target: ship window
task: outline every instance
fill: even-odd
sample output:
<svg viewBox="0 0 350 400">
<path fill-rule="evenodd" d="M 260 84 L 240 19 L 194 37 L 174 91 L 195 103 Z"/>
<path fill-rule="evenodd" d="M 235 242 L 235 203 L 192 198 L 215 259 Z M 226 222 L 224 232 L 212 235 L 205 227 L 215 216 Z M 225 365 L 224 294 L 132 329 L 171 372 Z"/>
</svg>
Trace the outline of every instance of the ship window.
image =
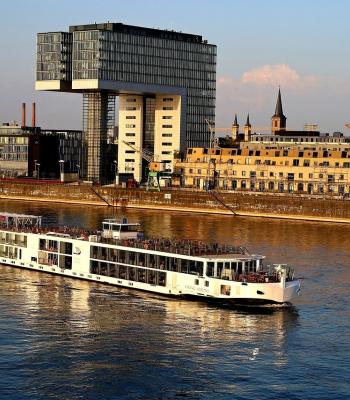
<svg viewBox="0 0 350 400">
<path fill-rule="evenodd" d="M 210 277 L 214 276 L 214 262 L 208 262 L 207 265 L 207 270 L 206 274 L 209 278 Z"/>
<path fill-rule="evenodd" d="M 217 265 L 217 276 L 221 276 L 222 271 L 223 267 L 223 263 L 222 262 L 218 262 Z"/>
<path fill-rule="evenodd" d="M 72 253 L 72 243 L 66 242 L 61 242 L 60 245 L 60 251 L 61 253 L 71 255 Z"/>
<path fill-rule="evenodd" d="M 189 260 L 181 260 L 181 271 L 182 273 L 186 273 L 187 275 L 188 271 L 188 264 Z"/>
<path fill-rule="evenodd" d="M 158 285 L 161 286 L 166 286 L 166 273 L 164 272 L 157 272 L 158 276 Z"/>
</svg>

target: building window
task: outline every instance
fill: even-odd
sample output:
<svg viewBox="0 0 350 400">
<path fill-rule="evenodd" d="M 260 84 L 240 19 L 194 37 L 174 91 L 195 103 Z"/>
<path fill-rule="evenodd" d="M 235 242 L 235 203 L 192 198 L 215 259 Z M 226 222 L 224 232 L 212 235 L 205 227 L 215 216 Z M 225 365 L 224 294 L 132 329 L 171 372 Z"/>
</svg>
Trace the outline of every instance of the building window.
<svg viewBox="0 0 350 400">
<path fill-rule="evenodd" d="M 309 178 L 313 178 L 313 174 L 311 172 L 309 175 Z"/>
<path fill-rule="evenodd" d="M 136 109 L 136 107 L 126 107 L 126 110 L 129 111 L 135 111 Z"/>
<path fill-rule="evenodd" d="M 135 151 L 133 150 L 125 150 L 125 154 L 135 154 Z"/>
<path fill-rule="evenodd" d="M 170 116 L 162 116 L 162 119 L 171 119 L 174 117 Z"/>
<path fill-rule="evenodd" d="M 172 102 L 173 100 L 173 98 L 163 98 L 163 102 Z"/>
<path fill-rule="evenodd" d="M 170 133 L 162 133 L 162 137 L 172 137 L 172 134 Z"/>
<path fill-rule="evenodd" d="M 323 174 L 319 174 L 319 178 L 323 178 Z"/>
<path fill-rule="evenodd" d="M 264 172 L 261 172 L 260 175 L 262 177 L 264 177 Z"/>
<path fill-rule="evenodd" d="M 274 173 L 272 172 L 270 172 L 269 175 L 270 177 L 274 177 Z"/>
<path fill-rule="evenodd" d="M 200 170 L 202 169 L 198 169 L 198 174 L 201 174 L 202 171 Z"/>
<path fill-rule="evenodd" d="M 283 178 L 283 172 L 280 172 L 279 175 L 280 178 Z"/>
<path fill-rule="evenodd" d="M 163 110 L 173 110 L 173 107 L 163 107 Z"/>
<path fill-rule="evenodd" d="M 303 173 L 299 173 L 299 178 L 303 178 Z"/>
<path fill-rule="evenodd" d="M 245 176 L 246 175 L 246 171 L 242 171 L 242 176 Z"/>
<path fill-rule="evenodd" d="M 130 124 L 126 124 L 126 128 L 136 128 L 136 125 Z"/>
<path fill-rule="evenodd" d="M 245 160 L 245 164 L 248 165 L 252 164 L 251 163 L 251 158 L 246 158 Z"/>
<path fill-rule="evenodd" d="M 128 132 L 124 135 L 127 136 L 135 136 L 135 133 L 130 133 Z"/>
<path fill-rule="evenodd" d="M 189 170 L 189 173 L 193 173 L 193 169 L 191 167 Z"/>
<path fill-rule="evenodd" d="M 162 154 L 169 155 L 173 154 L 169 151 L 162 151 Z"/>
<path fill-rule="evenodd" d="M 136 102 L 136 99 L 134 98 L 128 98 L 127 97 L 126 102 Z"/>
<path fill-rule="evenodd" d="M 162 146 L 172 146 L 172 143 L 170 142 L 162 142 Z"/>
<path fill-rule="evenodd" d="M 136 119 L 136 116 L 126 116 L 126 119 Z"/>
<path fill-rule="evenodd" d="M 237 171 L 235 170 L 233 170 L 232 173 L 232 175 L 237 175 Z"/>
<path fill-rule="evenodd" d="M 125 162 L 135 162 L 135 159 L 125 159 Z"/>
<path fill-rule="evenodd" d="M 340 175 L 339 178 L 341 180 L 345 179 L 344 178 L 344 175 Z"/>
<path fill-rule="evenodd" d="M 162 128 L 172 128 L 172 125 L 162 125 Z"/>
</svg>

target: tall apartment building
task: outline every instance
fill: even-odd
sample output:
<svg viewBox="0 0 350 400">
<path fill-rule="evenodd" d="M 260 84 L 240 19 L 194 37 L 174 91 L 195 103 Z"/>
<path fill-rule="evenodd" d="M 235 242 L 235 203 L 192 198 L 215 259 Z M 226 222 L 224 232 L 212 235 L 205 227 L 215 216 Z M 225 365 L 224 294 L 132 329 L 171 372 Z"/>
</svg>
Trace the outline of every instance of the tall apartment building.
<svg viewBox="0 0 350 400">
<path fill-rule="evenodd" d="M 115 96 L 119 96 L 119 144 L 118 165 L 120 173 L 133 171 L 137 179 L 141 177 L 143 160 L 140 153 L 125 145 L 124 142 L 131 142 L 133 146 L 153 152 L 165 161 L 172 163 L 174 151 L 184 152 L 187 147 L 204 147 L 209 145 L 210 135 L 204 118 L 215 119 L 216 67 L 216 46 L 207 43 L 201 36 L 178 32 L 140 27 L 108 22 L 103 24 L 96 24 L 71 26 L 68 32 L 38 33 L 37 41 L 36 90 L 43 90 L 77 92 L 83 93 L 83 119 L 84 145 L 82 173 L 86 180 L 103 182 L 106 174 L 106 155 L 107 133 L 110 127 L 114 126 Z"/>
</svg>

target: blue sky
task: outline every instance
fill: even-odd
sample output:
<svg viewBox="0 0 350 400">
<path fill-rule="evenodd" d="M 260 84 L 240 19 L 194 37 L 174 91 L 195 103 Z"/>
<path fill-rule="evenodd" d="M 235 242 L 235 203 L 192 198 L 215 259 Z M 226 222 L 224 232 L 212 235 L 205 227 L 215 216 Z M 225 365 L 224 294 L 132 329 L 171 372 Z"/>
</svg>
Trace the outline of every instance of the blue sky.
<svg viewBox="0 0 350 400">
<path fill-rule="evenodd" d="M 200 35 L 218 48 L 217 71 L 217 95 L 216 114 L 217 126 L 230 127 L 237 113 L 239 125 L 244 125 L 248 111 L 252 126 L 270 126 L 275 107 L 279 84 L 281 89 L 284 113 L 291 128 L 301 130 L 305 123 L 318 123 L 322 132 L 340 131 L 350 136 L 350 131 L 344 125 L 350 121 L 350 1 L 344 0 L 216 0 L 175 0 L 131 0 L 70 1 L 64 0 L 0 0 L 1 17 L 0 30 L 0 123 L 14 121 L 21 123 L 21 106 L 24 101 L 27 105 L 27 124 L 31 123 L 30 114 L 31 103 L 35 102 L 37 111 L 37 125 L 47 129 L 81 129 L 82 113 L 82 95 L 34 91 L 36 36 L 37 32 L 68 31 L 70 25 L 109 21 L 156 28 L 176 30 Z"/>
</svg>

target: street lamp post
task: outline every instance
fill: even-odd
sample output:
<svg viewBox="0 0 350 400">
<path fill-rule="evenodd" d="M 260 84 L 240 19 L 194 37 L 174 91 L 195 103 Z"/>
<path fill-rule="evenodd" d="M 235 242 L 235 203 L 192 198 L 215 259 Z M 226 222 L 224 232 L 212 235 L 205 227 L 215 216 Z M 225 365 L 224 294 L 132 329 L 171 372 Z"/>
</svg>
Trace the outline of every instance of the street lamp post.
<svg viewBox="0 0 350 400">
<path fill-rule="evenodd" d="M 38 163 L 36 164 L 37 168 L 37 178 L 39 181 L 40 177 L 40 164 Z"/>
<path fill-rule="evenodd" d="M 115 185 L 119 184 L 119 178 L 118 180 L 118 184 L 117 181 L 118 167 L 118 163 L 115 159 L 113 162 L 115 171 Z"/>
<path fill-rule="evenodd" d="M 62 172 L 63 174 L 64 168 L 64 160 L 60 159 L 62 160 L 59 160 L 60 168 L 60 179 L 61 181 L 65 180 L 63 178 Z"/>
</svg>

